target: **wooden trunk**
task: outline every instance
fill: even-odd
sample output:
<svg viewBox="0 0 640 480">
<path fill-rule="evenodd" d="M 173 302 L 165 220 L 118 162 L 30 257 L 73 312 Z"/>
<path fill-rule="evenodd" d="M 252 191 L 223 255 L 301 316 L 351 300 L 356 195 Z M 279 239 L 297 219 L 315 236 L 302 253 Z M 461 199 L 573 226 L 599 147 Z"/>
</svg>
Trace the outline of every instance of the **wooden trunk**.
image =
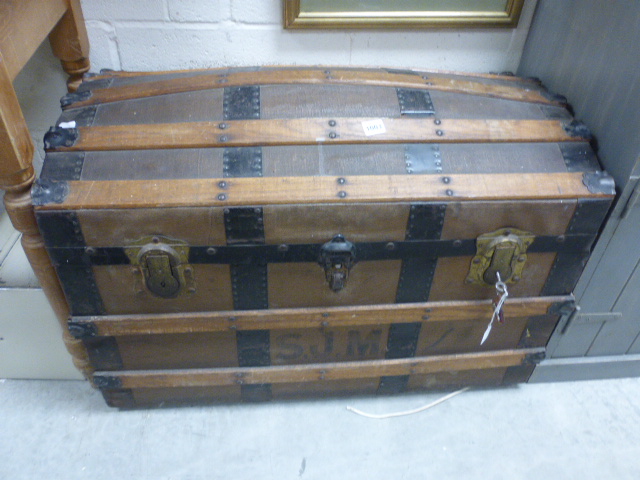
<svg viewBox="0 0 640 480">
<path fill-rule="evenodd" d="M 44 140 L 48 158 L 33 194 L 39 226 L 71 307 L 70 332 L 85 343 L 96 371 L 94 380 L 111 404 L 125 407 L 191 401 L 255 399 L 297 395 L 375 392 L 388 393 L 409 389 L 525 381 L 560 318 L 572 313 L 572 292 L 615 193 L 611 178 L 599 169 L 586 128 L 572 119 L 561 99 L 531 80 L 500 76 L 469 76 L 408 71 L 343 68 L 260 68 L 144 74 L 110 72 L 91 78 L 62 100 L 63 114 Z M 502 323 L 495 323 L 486 343 L 479 345 L 493 313 L 497 280 L 505 281 L 509 294 Z"/>
</svg>

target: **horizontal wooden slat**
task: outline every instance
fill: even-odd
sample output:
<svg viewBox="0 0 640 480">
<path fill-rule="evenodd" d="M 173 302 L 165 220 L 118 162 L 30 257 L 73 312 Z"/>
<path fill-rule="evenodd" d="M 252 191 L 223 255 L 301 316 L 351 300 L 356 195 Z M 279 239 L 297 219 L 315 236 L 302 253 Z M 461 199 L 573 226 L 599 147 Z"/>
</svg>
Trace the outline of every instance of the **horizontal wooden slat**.
<svg viewBox="0 0 640 480">
<path fill-rule="evenodd" d="M 257 146 L 281 146 L 294 145 L 384 143 L 464 143 L 583 142 L 588 139 L 571 135 L 566 131 L 564 122 L 552 120 L 481 120 L 449 119 L 437 120 L 422 118 L 361 118 L 314 118 L 228 121 L 224 122 L 199 122 L 164 124 L 116 125 L 78 128 L 79 137 L 71 147 L 58 147 L 57 151 L 99 151 Z M 367 136 L 364 126 L 372 122 L 383 126 L 385 132 Z"/>
<path fill-rule="evenodd" d="M 346 85 L 358 85 L 392 87 L 445 91 L 457 93 L 478 95 L 511 100 L 544 104 L 556 104 L 536 89 L 520 88 L 502 85 L 495 85 L 463 79 L 457 79 L 430 74 L 417 75 L 410 73 L 389 72 L 382 70 L 354 70 L 328 67 L 317 69 L 270 69 L 251 72 L 221 73 L 210 73 L 182 78 L 150 81 L 138 84 L 94 90 L 90 98 L 73 104 L 73 108 L 84 106 L 169 94 L 246 85 L 282 85 L 305 84 Z"/>
<path fill-rule="evenodd" d="M 39 210 L 82 209 L 123 209 L 152 207 L 272 205 L 281 204 L 332 204 L 366 202 L 419 202 L 423 201 L 522 200 L 575 199 L 587 197 L 608 197 L 603 194 L 591 194 L 583 182 L 583 173 L 533 174 L 465 174 L 445 176 L 433 175 L 360 176 L 354 177 L 282 177 L 205 179 L 114 181 L 68 181 L 69 193 L 62 203 L 50 203 L 35 208 Z"/>
<path fill-rule="evenodd" d="M 400 304 L 365 306 L 287 309 L 165 314 L 74 317 L 73 323 L 91 324 L 95 327 L 97 336 L 109 336 L 211 332 L 231 330 L 285 329 L 298 328 L 324 328 L 374 325 L 413 322 L 431 322 L 464 321 L 479 319 L 487 320 L 492 316 L 493 308 L 491 301 L 473 301 L 469 302 L 438 302 L 414 304 Z M 506 302 L 504 309 L 506 318 L 537 316 L 547 314 L 550 307 L 555 304 L 570 301 L 572 297 L 542 297 L 526 299 L 513 299 Z"/>
<path fill-rule="evenodd" d="M 176 73 L 189 73 L 198 72 L 202 74 L 219 75 L 226 75 L 230 73 L 236 73 L 234 67 L 220 67 L 216 68 L 182 69 L 172 70 L 150 71 L 134 71 L 112 70 L 106 69 L 96 74 L 92 74 L 89 79 L 103 79 L 115 77 L 136 77 L 153 76 L 172 75 Z M 521 81 L 530 82 L 535 81 L 528 77 L 519 77 L 514 75 L 508 74 L 473 72 L 467 72 L 461 73 L 460 71 L 440 69 L 423 70 L 419 70 L 412 68 L 400 69 L 400 71 L 416 75 L 437 76 L 451 76 L 474 77 L 483 79 L 495 79 L 513 81 Z M 257 67 L 253 69 L 254 71 L 285 70 L 344 70 L 361 71 L 366 70 L 393 73 L 394 68 L 382 69 L 373 67 L 351 68 L 347 68 L 343 65 L 335 65 L 331 64 L 321 65 L 299 65 L 295 67 L 284 64 L 275 64 L 270 66 Z M 238 68 L 240 71 L 243 67 Z"/>
<path fill-rule="evenodd" d="M 93 375 L 97 385 L 115 385 L 119 388 L 197 387 L 212 386 L 258 384 L 308 382 L 404 375 L 421 375 L 446 371 L 478 370 L 492 368 L 504 368 L 523 364 L 528 356 L 542 354 L 545 348 L 511 350 L 400 359 L 284 366 L 203 369 L 147 371 L 98 372 Z"/>
</svg>

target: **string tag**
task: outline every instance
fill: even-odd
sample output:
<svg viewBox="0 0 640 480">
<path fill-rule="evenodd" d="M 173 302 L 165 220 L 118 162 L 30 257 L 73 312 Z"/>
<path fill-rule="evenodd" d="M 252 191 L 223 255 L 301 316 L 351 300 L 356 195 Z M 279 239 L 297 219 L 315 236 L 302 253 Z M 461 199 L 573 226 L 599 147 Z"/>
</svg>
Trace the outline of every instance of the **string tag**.
<svg viewBox="0 0 640 480">
<path fill-rule="evenodd" d="M 497 272 L 497 281 L 495 285 L 496 291 L 496 300 L 493 301 L 494 309 L 493 314 L 481 340 L 480 345 L 483 345 L 489 336 L 494 322 L 497 319 L 500 323 L 504 323 L 504 317 L 503 306 L 509 295 L 507 286 L 501 279 L 499 272 Z"/>
</svg>

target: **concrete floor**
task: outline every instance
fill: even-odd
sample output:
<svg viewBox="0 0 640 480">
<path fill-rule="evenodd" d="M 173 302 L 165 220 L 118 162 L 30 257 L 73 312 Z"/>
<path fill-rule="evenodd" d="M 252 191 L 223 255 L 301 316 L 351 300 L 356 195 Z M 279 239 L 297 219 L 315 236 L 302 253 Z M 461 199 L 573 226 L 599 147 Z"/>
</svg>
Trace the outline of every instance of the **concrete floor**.
<svg viewBox="0 0 640 480">
<path fill-rule="evenodd" d="M 555 479 L 640 479 L 640 378 L 567 383 L 524 385 L 501 389 L 469 390 L 425 412 L 406 417 L 383 420 L 367 419 L 346 411 L 347 404 L 376 414 L 415 408 L 443 396 L 439 393 L 387 397 L 182 408 L 120 412 L 106 407 L 100 394 L 81 381 L 0 380 L 0 478 L 9 480 L 138 479 L 309 479 Z"/>
</svg>

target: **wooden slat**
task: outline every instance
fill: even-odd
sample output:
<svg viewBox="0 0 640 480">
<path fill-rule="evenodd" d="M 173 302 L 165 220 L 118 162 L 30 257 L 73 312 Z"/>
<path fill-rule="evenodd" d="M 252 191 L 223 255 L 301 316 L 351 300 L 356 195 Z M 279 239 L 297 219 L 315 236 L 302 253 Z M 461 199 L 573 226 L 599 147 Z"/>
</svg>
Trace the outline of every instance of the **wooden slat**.
<svg viewBox="0 0 640 480">
<path fill-rule="evenodd" d="M 447 355 L 401 359 L 284 366 L 201 369 L 147 371 L 96 372 L 94 377 L 99 385 L 104 380 L 119 380 L 119 388 L 197 387 L 205 386 L 307 382 L 403 375 L 421 375 L 446 371 L 477 370 L 491 368 L 501 368 L 521 365 L 529 355 L 544 353 L 544 348 L 531 349 L 510 350 L 452 355 Z"/>
<path fill-rule="evenodd" d="M 73 322 L 94 324 L 98 336 L 114 336 L 148 334 L 166 334 L 242 330 L 345 327 L 414 322 L 435 322 L 462 321 L 491 318 L 493 307 L 491 301 L 473 301 L 471 302 L 442 302 L 344 307 L 258 310 L 248 311 L 204 312 L 192 313 L 74 317 Z M 507 301 L 504 308 L 506 318 L 546 315 L 551 305 L 560 302 L 570 301 L 573 297 L 540 297 L 527 299 L 515 299 Z"/>
<path fill-rule="evenodd" d="M 339 177 L 276 177 L 254 178 L 212 179 L 117 181 L 68 181 L 69 193 L 63 203 L 50 203 L 35 208 L 39 210 L 84 209 L 117 209 L 197 206 L 237 206 L 250 205 L 356 203 L 361 202 L 397 202 L 503 200 L 507 198 L 512 201 L 527 200 L 574 199 L 589 197 L 609 197 L 603 194 L 591 194 L 583 182 L 583 173 L 532 174 L 465 174 L 445 176 L 431 175 L 416 175 Z"/>
<path fill-rule="evenodd" d="M 120 125 L 84 127 L 78 129 L 79 137 L 73 146 L 59 147 L 56 151 L 102 151 L 125 150 L 260 146 L 313 145 L 319 144 L 404 143 L 420 142 L 457 143 L 583 142 L 588 139 L 571 135 L 566 131 L 564 122 L 552 120 L 487 120 L 443 119 L 437 125 L 432 119 L 420 118 L 380 118 L 359 117 L 355 118 L 321 118 L 244 120 L 221 122 L 198 122 L 163 124 Z M 377 122 L 384 125 L 384 133 L 366 136 L 364 126 L 368 122 Z"/>
<path fill-rule="evenodd" d="M 106 79 L 111 78 L 146 77 L 168 75 L 173 75 L 177 73 L 187 73 L 192 74 L 197 71 L 203 75 L 227 75 L 230 73 L 235 73 L 233 67 L 220 67 L 217 68 L 183 69 L 173 70 L 151 71 L 136 71 L 106 70 L 100 73 L 91 75 L 90 80 Z M 519 82 L 537 85 L 537 81 L 530 77 L 523 77 L 512 75 L 505 75 L 496 73 L 466 72 L 462 73 L 459 71 L 438 69 L 426 70 L 420 70 L 413 68 L 401 69 L 405 72 L 410 72 L 415 75 L 447 78 L 454 76 L 463 78 L 468 77 L 489 80 L 500 80 L 512 82 Z M 290 65 L 281 64 L 283 65 L 274 64 L 266 67 L 259 67 L 263 71 L 282 69 L 280 70 L 345 70 L 345 65 L 300 65 L 293 69 Z M 374 71 L 380 71 L 389 73 L 388 70 L 393 72 L 393 68 L 385 69 L 374 66 L 365 67 L 356 69 L 359 71 L 367 70 Z"/>
<path fill-rule="evenodd" d="M 72 104 L 73 108 L 84 106 L 169 94 L 246 85 L 282 85 L 305 84 L 345 85 L 360 85 L 435 90 L 457 93 L 478 95 L 511 100 L 544 104 L 557 104 L 541 94 L 539 90 L 501 85 L 493 85 L 485 83 L 444 77 L 431 74 L 418 75 L 406 73 L 391 73 L 381 70 L 353 70 L 337 69 L 305 69 L 261 70 L 253 72 L 221 73 L 206 73 L 191 77 L 151 81 L 138 84 L 94 90 L 90 99 Z"/>
</svg>

